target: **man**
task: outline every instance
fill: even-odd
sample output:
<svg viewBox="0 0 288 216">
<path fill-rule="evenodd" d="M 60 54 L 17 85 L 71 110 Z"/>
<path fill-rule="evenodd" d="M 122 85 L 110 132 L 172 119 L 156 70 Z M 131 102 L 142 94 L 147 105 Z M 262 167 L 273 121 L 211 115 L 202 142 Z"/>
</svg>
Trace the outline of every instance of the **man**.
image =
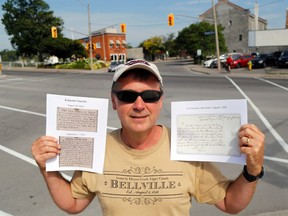
<svg viewBox="0 0 288 216">
<path fill-rule="evenodd" d="M 263 174 L 264 136 L 255 125 L 246 124 L 241 127 L 238 135 L 241 152 L 247 155 L 246 159 L 247 165 L 237 179 L 233 181 L 227 179 L 209 162 L 186 162 L 170 160 L 170 129 L 156 123 L 160 113 L 163 99 L 162 78 L 156 66 L 143 60 L 134 60 L 118 67 L 113 78 L 111 96 L 113 109 L 117 111 L 122 127 L 118 130 L 113 131 L 107 135 L 104 170 L 103 174 L 75 171 L 72 181 L 68 182 L 57 172 L 45 172 L 45 163 L 47 159 L 55 157 L 62 150 L 55 137 L 44 136 L 36 140 L 32 145 L 32 153 L 47 184 L 50 194 L 58 207 L 69 213 L 78 213 L 85 209 L 97 194 L 104 216 L 116 215 L 120 216 L 135 215 L 139 216 L 156 215 L 188 215 L 193 196 L 199 203 L 206 203 L 213 204 L 224 212 L 236 213 L 244 209 L 249 203 L 255 191 L 257 181 Z"/>
<path fill-rule="evenodd" d="M 230 56 L 232 55 L 228 55 L 228 56 L 226 60 L 226 69 L 227 73 L 231 73 L 231 65 L 233 61 L 232 57 Z"/>
</svg>

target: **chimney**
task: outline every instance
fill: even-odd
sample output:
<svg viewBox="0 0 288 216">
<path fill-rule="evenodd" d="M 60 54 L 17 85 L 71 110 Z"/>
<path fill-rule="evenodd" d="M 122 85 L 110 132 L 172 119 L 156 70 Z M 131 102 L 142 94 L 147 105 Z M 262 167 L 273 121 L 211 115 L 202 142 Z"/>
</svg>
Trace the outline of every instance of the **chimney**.
<svg viewBox="0 0 288 216">
<path fill-rule="evenodd" d="M 286 10 L 286 29 L 288 29 L 288 7 Z"/>
</svg>

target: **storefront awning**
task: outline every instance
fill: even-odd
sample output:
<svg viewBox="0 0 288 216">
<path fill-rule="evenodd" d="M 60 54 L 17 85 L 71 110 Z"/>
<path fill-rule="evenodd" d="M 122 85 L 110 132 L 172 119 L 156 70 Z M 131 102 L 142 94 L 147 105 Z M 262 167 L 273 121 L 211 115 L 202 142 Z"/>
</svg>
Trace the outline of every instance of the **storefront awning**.
<svg viewBox="0 0 288 216">
<path fill-rule="evenodd" d="M 114 44 L 114 41 L 113 40 L 109 40 L 110 45 L 111 44 Z"/>
<path fill-rule="evenodd" d="M 126 44 L 128 43 L 124 40 L 122 40 L 122 44 Z"/>
<path fill-rule="evenodd" d="M 120 41 L 118 40 L 115 41 L 117 42 L 115 43 L 120 44 Z"/>
</svg>

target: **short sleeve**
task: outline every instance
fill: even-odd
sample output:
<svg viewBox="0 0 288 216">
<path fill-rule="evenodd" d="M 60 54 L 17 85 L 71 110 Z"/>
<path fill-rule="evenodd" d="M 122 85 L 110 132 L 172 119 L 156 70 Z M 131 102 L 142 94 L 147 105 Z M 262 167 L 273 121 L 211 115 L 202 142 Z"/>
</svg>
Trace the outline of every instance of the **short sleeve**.
<svg viewBox="0 0 288 216">
<path fill-rule="evenodd" d="M 81 171 L 75 171 L 73 177 L 71 181 L 71 185 L 72 195 L 74 198 L 85 198 L 95 196 L 95 193 L 90 192 L 87 187 L 85 182 L 86 182 L 83 177 L 83 172 Z"/>
<path fill-rule="evenodd" d="M 222 174 L 217 167 L 210 163 L 204 162 L 198 167 L 198 168 L 196 172 L 196 190 L 195 197 L 196 201 L 200 203 L 215 204 L 224 199 L 226 195 L 226 192 L 227 188 L 231 181 L 229 180 L 224 176 Z"/>
</svg>

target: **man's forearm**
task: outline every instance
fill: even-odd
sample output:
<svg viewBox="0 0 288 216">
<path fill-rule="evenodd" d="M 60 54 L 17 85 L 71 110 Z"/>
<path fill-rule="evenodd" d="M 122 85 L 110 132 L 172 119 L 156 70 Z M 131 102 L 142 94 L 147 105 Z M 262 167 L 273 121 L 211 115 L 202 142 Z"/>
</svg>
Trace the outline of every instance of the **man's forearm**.
<svg viewBox="0 0 288 216">
<path fill-rule="evenodd" d="M 43 176 L 47 186 L 50 194 L 53 200 L 59 208 L 67 212 L 71 212 L 71 211 L 74 207 L 76 203 L 75 199 L 72 196 L 70 184 L 59 172 L 47 172 L 44 170 L 40 169 L 41 173 Z"/>
<path fill-rule="evenodd" d="M 216 206 L 223 211 L 231 214 L 235 214 L 238 213 L 242 210 L 248 205 L 252 198 L 256 189 L 257 183 L 257 181 L 252 182 L 248 182 L 244 177 L 242 173 L 240 174 L 238 178 L 230 183 L 228 187 L 226 192 L 226 196 L 223 201 L 219 202 Z"/>
</svg>

